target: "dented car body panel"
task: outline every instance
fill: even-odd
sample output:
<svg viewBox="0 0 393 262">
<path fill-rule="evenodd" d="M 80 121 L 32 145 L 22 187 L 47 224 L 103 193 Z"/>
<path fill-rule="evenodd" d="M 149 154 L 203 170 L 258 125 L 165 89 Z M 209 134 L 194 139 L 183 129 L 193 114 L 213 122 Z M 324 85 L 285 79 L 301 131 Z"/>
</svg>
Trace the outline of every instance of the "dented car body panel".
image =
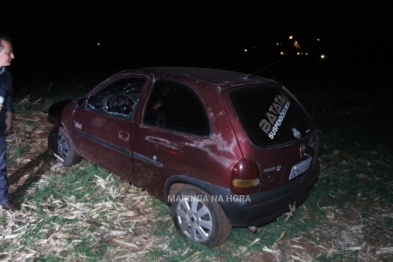
<svg viewBox="0 0 393 262">
<path fill-rule="evenodd" d="M 317 130 L 301 105 L 282 85 L 272 80 L 230 71 L 196 68 L 169 67 L 165 68 L 148 68 L 123 71 L 112 76 L 96 87 L 84 97 L 66 103 L 64 107 L 54 106 L 50 111 L 50 118 L 55 119 L 61 109 L 61 120 L 52 122 L 63 127 L 77 154 L 107 169 L 169 203 L 172 185 L 187 184 L 200 188 L 216 198 L 233 226 L 257 226 L 271 221 L 288 211 L 288 205 L 301 204 L 307 197 L 309 190 L 319 175 L 319 164 L 317 160 L 319 145 Z"/>
</svg>

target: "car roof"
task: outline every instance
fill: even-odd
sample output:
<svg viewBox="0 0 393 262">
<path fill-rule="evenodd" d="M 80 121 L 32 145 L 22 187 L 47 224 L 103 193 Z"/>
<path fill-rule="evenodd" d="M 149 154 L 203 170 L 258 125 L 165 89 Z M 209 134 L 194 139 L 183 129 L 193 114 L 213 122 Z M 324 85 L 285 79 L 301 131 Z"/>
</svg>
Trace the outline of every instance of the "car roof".
<svg viewBox="0 0 393 262">
<path fill-rule="evenodd" d="M 277 82 L 273 80 L 257 76 L 251 74 L 247 74 L 239 72 L 217 69 L 206 68 L 190 67 L 151 67 L 147 68 L 136 69 L 138 71 L 148 72 L 155 73 L 164 73 L 176 75 L 180 75 L 184 77 L 189 77 L 210 82 L 216 84 L 225 86 L 229 86 L 249 84 L 264 84 L 268 83 L 273 84 L 277 84 Z"/>
</svg>

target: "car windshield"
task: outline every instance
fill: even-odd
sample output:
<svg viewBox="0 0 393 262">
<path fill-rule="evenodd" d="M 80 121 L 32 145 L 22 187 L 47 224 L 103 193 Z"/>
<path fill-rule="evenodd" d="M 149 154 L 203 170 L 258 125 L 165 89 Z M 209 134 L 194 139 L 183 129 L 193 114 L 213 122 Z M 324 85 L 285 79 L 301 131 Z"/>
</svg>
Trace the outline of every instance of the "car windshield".
<svg viewBox="0 0 393 262">
<path fill-rule="evenodd" d="M 88 101 L 88 107 L 94 110 L 100 111 L 106 114 L 109 114 L 114 116 L 125 117 L 132 119 L 135 112 L 136 107 L 144 85 L 146 81 L 146 78 L 140 77 L 128 77 L 124 78 L 116 79 L 109 83 L 91 96 Z"/>
<path fill-rule="evenodd" d="M 249 86 L 230 90 L 228 94 L 232 102 L 245 131 L 251 142 L 257 146 L 261 147 L 272 146 L 292 142 L 310 134 L 314 127 L 310 119 L 304 109 L 299 103 L 284 87 L 278 86 Z"/>
</svg>

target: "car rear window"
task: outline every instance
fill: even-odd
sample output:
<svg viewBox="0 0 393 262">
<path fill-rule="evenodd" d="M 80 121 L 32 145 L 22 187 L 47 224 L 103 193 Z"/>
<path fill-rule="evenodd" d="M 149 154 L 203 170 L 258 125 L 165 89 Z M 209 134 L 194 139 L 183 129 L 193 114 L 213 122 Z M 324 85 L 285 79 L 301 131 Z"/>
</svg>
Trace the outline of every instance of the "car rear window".
<svg viewBox="0 0 393 262">
<path fill-rule="evenodd" d="M 228 93 L 240 120 L 247 135 L 252 143 L 259 147 L 272 146 L 287 143 L 297 140 L 309 134 L 314 127 L 309 117 L 302 106 L 299 103 L 284 87 L 278 86 L 252 86 L 233 89 Z"/>
</svg>

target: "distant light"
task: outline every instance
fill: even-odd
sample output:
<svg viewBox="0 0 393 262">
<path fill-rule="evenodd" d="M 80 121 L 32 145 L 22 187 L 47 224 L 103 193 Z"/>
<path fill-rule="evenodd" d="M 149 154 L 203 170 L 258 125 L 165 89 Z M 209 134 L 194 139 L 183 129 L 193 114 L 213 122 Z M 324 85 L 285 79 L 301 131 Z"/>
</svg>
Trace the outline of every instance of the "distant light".
<svg viewBox="0 0 393 262">
<path fill-rule="evenodd" d="M 320 41 L 319 37 L 317 40 L 318 41 Z"/>
<path fill-rule="evenodd" d="M 294 41 L 294 44 L 293 44 L 296 49 L 301 49 L 297 41 Z"/>
<path fill-rule="evenodd" d="M 97 46 L 100 46 L 102 44 L 98 43 L 97 42 Z"/>
<path fill-rule="evenodd" d="M 280 52 L 280 55 L 284 55 L 284 52 Z"/>
<path fill-rule="evenodd" d="M 322 54 L 321 57 L 321 59 L 324 59 L 325 57 L 326 56 Z"/>
<path fill-rule="evenodd" d="M 276 45 L 279 46 L 277 45 L 282 45 L 282 43 L 278 43 L 277 41 Z"/>
<path fill-rule="evenodd" d="M 292 34 L 290 37 L 289 35 L 289 39 L 293 39 L 293 38 Z"/>
<path fill-rule="evenodd" d="M 246 49 L 244 49 L 244 52 L 248 52 L 248 50 Z"/>
<path fill-rule="evenodd" d="M 309 53 L 305 53 L 306 57 L 308 54 Z"/>
<path fill-rule="evenodd" d="M 256 49 L 256 46 L 253 46 L 253 49 Z"/>
</svg>

